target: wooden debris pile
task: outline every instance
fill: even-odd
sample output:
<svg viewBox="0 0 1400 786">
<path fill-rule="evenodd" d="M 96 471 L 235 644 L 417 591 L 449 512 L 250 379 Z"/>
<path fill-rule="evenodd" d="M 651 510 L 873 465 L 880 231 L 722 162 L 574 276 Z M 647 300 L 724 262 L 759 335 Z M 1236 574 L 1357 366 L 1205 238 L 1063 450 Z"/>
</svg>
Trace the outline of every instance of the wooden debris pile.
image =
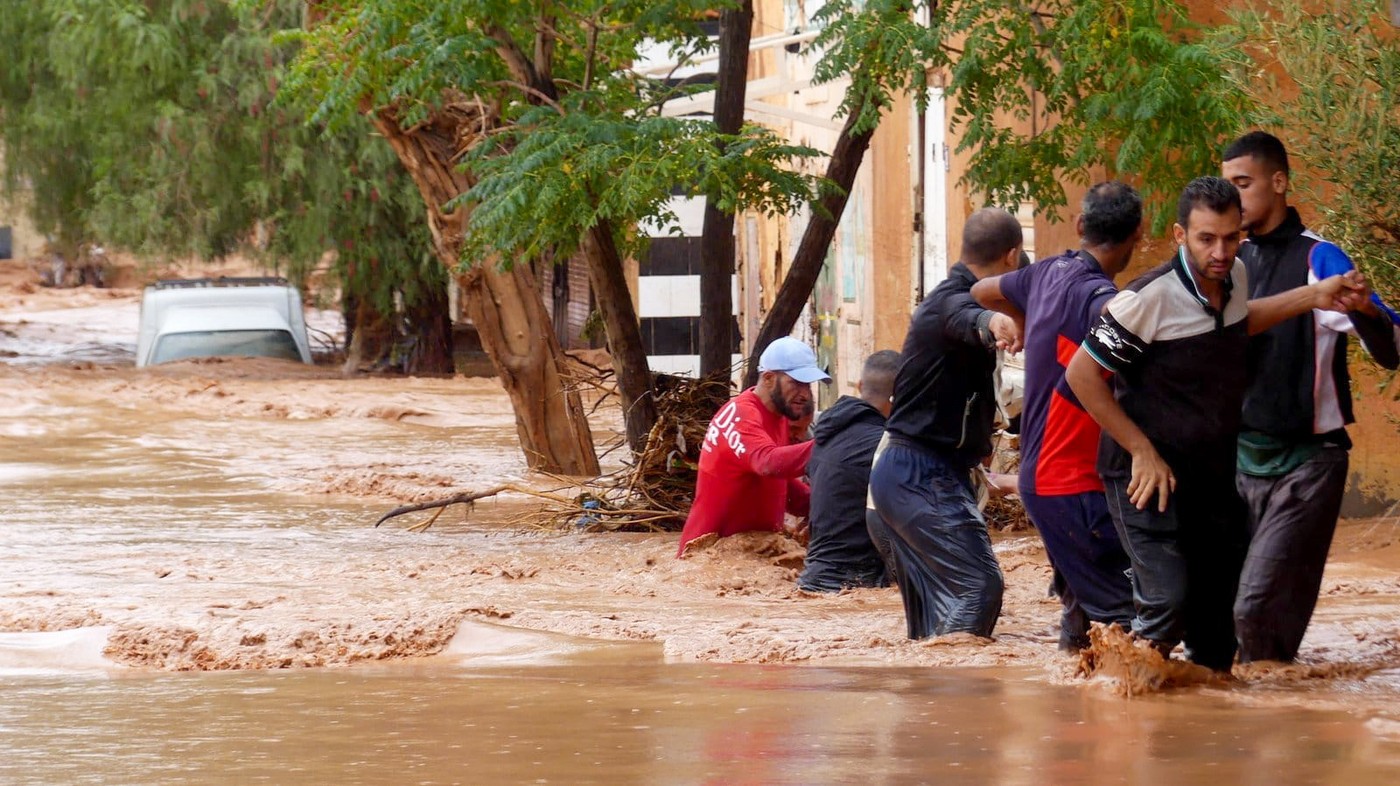
<svg viewBox="0 0 1400 786">
<path fill-rule="evenodd" d="M 666 529 L 680 530 L 694 498 L 700 450 L 711 418 L 732 395 L 728 380 L 694 379 L 661 375 L 656 388 L 658 418 L 647 439 L 646 447 L 636 458 L 635 463 L 623 472 L 622 497 L 632 507 L 671 513 L 673 520 Z"/>
<path fill-rule="evenodd" d="M 511 484 L 400 507 L 386 514 L 375 526 L 399 515 L 433 509 L 432 517 L 409 528 L 418 531 L 431 527 L 444 508 L 456 504 L 470 505 L 477 500 L 503 493 L 522 494 L 542 501 L 540 508 L 516 516 L 506 523 L 547 529 L 569 529 L 583 531 L 680 531 L 694 499 L 700 450 L 711 417 L 733 395 L 728 379 L 694 379 L 658 374 L 654 387 L 659 418 L 649 434 L 645 449 L 619 471 L 583 482 L 559 477 L 559 487 L 549 492 Z"/>
<path fill-rule="evenodd" d="M 982 511 L 988 527 L 994 531 L 1009 532 L 1031 530 L 1033 526 L 1018 496 L 990 494 L 986 504 Z M 997 474 L 1014 475 L 1018 473 L 1020 466 L 1020 437 L 1003 431 L 994 436 L 993 455 L 990 471 Z"/>
</svg>

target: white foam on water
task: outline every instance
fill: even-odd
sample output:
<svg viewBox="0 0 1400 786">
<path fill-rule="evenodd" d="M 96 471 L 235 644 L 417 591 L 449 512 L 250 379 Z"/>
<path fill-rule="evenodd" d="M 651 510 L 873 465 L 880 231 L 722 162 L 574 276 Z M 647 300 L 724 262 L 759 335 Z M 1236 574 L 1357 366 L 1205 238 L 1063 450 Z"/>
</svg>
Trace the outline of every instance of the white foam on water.
<svg viewBox="0 0 1400 786">
<path fill-rule="evenodd" d="M 558 664 L 589 646 L 588 641 L 567 635 L 528 630 L 468 620 L 464 620 L 441 654 L 469 666 L 494 665 L 533 665 Z"/>
<path fill-rule="evenodd" d="M 104 651 L 112 626 L 98 626 L 48 632 L 0 632 L 0 676 L 37 676 L 85 672 L 106 671 L 116 667 L 115 663 L 103 656 Z"/>
</svg>

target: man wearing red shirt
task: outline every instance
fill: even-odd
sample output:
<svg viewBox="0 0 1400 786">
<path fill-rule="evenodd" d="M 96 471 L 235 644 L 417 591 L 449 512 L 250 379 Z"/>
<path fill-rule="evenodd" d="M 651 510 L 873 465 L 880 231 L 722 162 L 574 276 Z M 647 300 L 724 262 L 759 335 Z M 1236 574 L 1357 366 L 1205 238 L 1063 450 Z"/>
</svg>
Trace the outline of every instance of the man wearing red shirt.
<svg viewBox="0 0 1400 786">
<path fill-rule="evenodd" d="M 812 450 L 811 440 L 793 444 L 788 424 L 803 418 L 812 400 L 811 383 L 831 379 L 819 366 L 811 347 L 786 336 L 771 343 L 760 356 L 758 384 L 730 400 L 712 418 L 702 447 L 695 500 L 681 535 L 678 556 L 683 554 L 687 543 L 711 532 L 721 537 L 748 531 L 782 531 L 785 512 L 804 518 L 808 513 L 810 490 L 802 478 Z"/>
</svg>

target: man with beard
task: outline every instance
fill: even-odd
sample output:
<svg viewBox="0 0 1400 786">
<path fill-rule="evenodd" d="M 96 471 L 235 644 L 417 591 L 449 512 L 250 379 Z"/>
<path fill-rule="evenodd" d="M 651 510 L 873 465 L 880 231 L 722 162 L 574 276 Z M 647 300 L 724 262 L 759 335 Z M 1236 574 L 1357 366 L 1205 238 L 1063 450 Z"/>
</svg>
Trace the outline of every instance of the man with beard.
<svg viewBox="0 0 1400 786">
<path fill-rule="evenodd" d="M 1243 403 L 1243 426 L 1238 443 L 1236 486 L 1248 507 L 1250 540 L 1234 611 L 1241 661 L 1293 661 L 1315 606 L 1348 475 L 1349 438 L 1345 426 L 1353 422 L 1347 358 L 1347 334 L 1356 334 L 1377 363 L 1390 370 L 1400 365 L 1400 318 L 1371 292 L 1363 291 L 1354 310 L 1344 314 L 1317 310 L 1286 320 L 1252 339 L 1247 352 L 1251 379 Z M 1355 268 L 1345 252 L 1305 228 L 1296 210 L 1288 204 L 1289 168 L 1287 152 L 1280 139 L 1259 130 L 1236 139 L 1224 152 L 1223 175 L 1241 191 L 1244 228 L 1250 235 L 1238 253 L 1248 272 L 1251 298 L 1264 297 Z"/>
<path fill-rule="evenodd" d="M 985 208 L 972 213 L 964 227 L 960 261 L 914 311 L 901 355 L 903 359 L 895 380 L 893 409 L 886 425 L 887 437 L 875 460 L 870 477 L 870 498 L 879 519 L 870 522 L 872 537 L 888 546 L 891 568 L 903 601 L 909 638 L 915 639 L 959 633 L 990 637 L 1000 611 L 1005 583 L 975 497 L 970 473 L 992 450 L 991 438 L 996 405 L 992 382 L 998 346 L 1019 351 L 1019 330 L 1011 318 L 980 307 L 969 294 L 974 282 L 1017 269 L 1024 237 L 1016 218 L 1002 209 Z"/>
<path fill-rule="evenodd" d="M 1179 201 L 1174 236 L 1179 248 L 1174 258 L 1132 282 L 1109 303 L 1070 362 L 1065 378 L 1084 408 L 1103 429 L 1098 463 L 1114 525 L 1131 562 L 1136 617 L 1132 621 L 1133 634 L 1152 643 L 1165 656 L 1184 639 L 1189 660 L 1217 671 L 1230 671 L 1236 648 L 1232 610 L 1246 544 L 1245 510 L 1234 486 L 1235 447 L 1247 378 L 1246 359 L 1249 335 L 1314 308 L 1332 308 L 1352 295 L 1356 283 L 1338 276 L 1249 303 L 1246 267 L 1235 258 L 1240 243 L 1241 203 L 1237 188 L 1219 177 L 1201 177 L 1188 184 Z M 1113 372 L 1113 389 L 1102 372 Z"/>
<path fill-rule="evenodd" d="M 677 556 L 682 556 L 690 542 L 708 533 L 723 537 L 746 531 L 782 532 L 785 513 L 807 517 L 811 492 L 802 478 L 812 451 L 811 440 L 792 444 L 791 424 L 811 415 L 812 383 L 831 379 L 820 367 L 810 346 L 788 336 L 773 341 L 760 355 L 758 384 L 728 401 L 712 418 L 702 445 L 695 499 L 681 535 Z"/>
</svg>

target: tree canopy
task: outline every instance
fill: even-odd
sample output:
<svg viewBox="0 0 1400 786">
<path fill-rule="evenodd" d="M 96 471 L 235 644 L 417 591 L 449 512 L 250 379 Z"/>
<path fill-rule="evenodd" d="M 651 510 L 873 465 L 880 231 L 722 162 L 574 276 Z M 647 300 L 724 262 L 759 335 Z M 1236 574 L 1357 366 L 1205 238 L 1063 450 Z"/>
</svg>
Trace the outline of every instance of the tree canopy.
<svg viewBox="0 0 1400 786">
<path fill-rule="evenodd" d="M 1235 72 L 1242 87 L 1256 97 L 1251 123 L 1271 129 L 1288 144 L 1294 171 L 1291 182 L 1318 212 L 1322 231 L 1348 251 L 1389 304 L 1400 302 L 1400 204 L 1395 173 L 1400 172 L 1400 35 L 1386 20 L 1385 0 L 1305 2 L 1283 0 L 1242 10 L 1234 16 L 1242 40 Z"/>
<path fill-rule="evenodd" d="M 853 131 L 873 128 L 896 95 L 908 90 L 922 109 L 932 76 L 946 75 L 941 88 L 950 101 L 950 123 L 960 151 L 972 154 L 962 180 L 992 204 L 1011 206 L 1027 201 L 1053 220 L 1066 201 L 1065 183 L 1086 184 L 1092 173 L 1101 169 L 1134 179 L 1156 211 L 1158 229 L 1164 228 L 1167 214 L 1161 211 L 1195 175 L 1217 168 L 1216 140 L 1235 132 L 1248 102 L 1225 72 L 1231 41 L 1209 33 L 1189 19 L 1184 5 L 1173 0 L 1044 0 L 1031 5 L 1019 0 L 915 0 L 830 0 L 816 15 L 825 28 L 812 46 L 824 52 L 815 72 L 820 82 L 850 77 L 842 109 L 861 115 Z"/>
<path fill-rule="evenodd" d="M 490 123 L 458 159 L 474 184 L 453 205 L 471 209 L 463 262 L 471 265 L 491 258 L 504 264 L 549 253 L 566 256 L 577 249 L 586 232 L 603 222 L 616 229 L 615 241 L 624 253 L 638 249 L 637 225 L 644 220 L 671 223 L 667 200 L 675 193 L 704 194 L 710 188 L 730 205 L 787 213 L 811 195 L 811 180 L 793 170 L 791 161 L 816 152 L 787 143 L 762 126 L 746 125 L 738 135 L 720 137 L 709 122 L 661 116 L 663 102 L 703 88 L 634 70 L 646 50 L 666 51 L 680 62 L 712 45 L 699 24 L 717 4 L 701 0 L 525 3 L 484 0 L 363 0 L 323 4 L 324 20 L 304 36 L 307 44 L 296 70 L 296 89 L 320 99 L 316 117 L 335 122 L 369 108 L 388 112 L 407 128 L 463 97 L 479 102 Z"/>
<path fill-rule="evenodd" d="M 37 228 L 71 244 L 95 239 L 147 255 L 218 257 L 238 249 L 260 255 L 283 272 L 299 279 L 332 249 L 351 288 L 389 308 L 396 290 L 411 300 L 433 271 L 420 201 L 391 150 L 362 123 L 345 125 L 329 135 L 305 122 L 305 109 L 287 103 L 280 88 L 296 45 L 273 39 L 276 31 L 302 23 L 302 3 L 285 0 L 242 6 L 211 0 L 56 0 L 14 4 L 0 18 L 0 36 L 16 45 L 0 78 L 0 142 L 5 146 L 7 186 L 30 185 Z"/>
</svg>

